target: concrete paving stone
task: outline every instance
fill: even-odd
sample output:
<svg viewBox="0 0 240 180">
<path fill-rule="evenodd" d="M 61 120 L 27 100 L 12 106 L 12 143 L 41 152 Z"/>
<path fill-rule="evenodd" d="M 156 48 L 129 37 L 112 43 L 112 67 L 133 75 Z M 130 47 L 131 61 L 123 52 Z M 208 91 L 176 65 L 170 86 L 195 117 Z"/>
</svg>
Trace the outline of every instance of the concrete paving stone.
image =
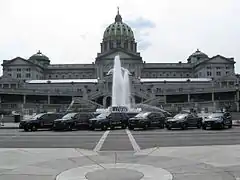
<svg viewBox="0 0 240 180">
<path fill-rule="evenodd" d="M 182 174 L 177 174 L 173 173 L 174 180 L 236 180 L 233 176 L 227 173 L 216 173 L 212 172 L 214 173 L 209 172 L 211 173 L 198 174 L 190 173 L 186 174 L 188 173 Z"/>
<path fill-rule="evenodd" d="M 20 174 L 14 175 L 16 174 L 10 175 L 12 174 L 9 174 L 5 175 L 0 175 L 0 180 L 54 180 L 54 176 L 50 176 L 46 175 L 48 176 L 40 175 L 41 176 L 37 175 L 32 175 L 24 174 Z"/>
<path fill-rule="evenodd" d="M 21 174 L 36 175 L 43 176 L 41 175 L 48 176 L 57 175 L 59 172 L 54 169 L 50 168 L 46 168 L 40 167 L 33 165 L 29 165 L 27 166 L 19 167 L 10 171 L 5 172 L 1 173 L 4 175 L 5 174 L 13 174 L 11 175 L 15 174 L 18 175 L 16 174 Z"/>
<path fill-rule="evenodd" d="M 92 172 L 86 174 L 86 178 L 89 180 L 105 180 L 109 179 L 114 180 L 140 180 L 144 175 L 144 174 L 135 170 L 131 170 L 124 168 L 118 168 L 114 169 L 111 169 L 99 170 Z"/>
<path fill-rule="evenodd" d="M 107 156 L 97 156 L 99 155 L 95 156 L 82 157 L 76 158 L 72 158 L 70 159 L 77 163 L 80 166 L 84 166 L 89 164 L 89 165 L 93 164 L 97 164 L 102 165 L 100 164 L 108 163 L 110 164 L 115 163 L 114 157 L 113 155 Z"/>
<path fill-rule="evenodd" d="M 75 168 L 81 165 L 82 164 L 80 164 L 73 160 L 70 159 L 72 158 L 69 158 L 65 159 L 58 159 L 49 161 L 41 162 L 34 165 L 42 168 L 50 168 L 55 170 L 59 172 L 59 173 L 68 169 Z M 91 162 L 86 162 L 85 158 L 80 158 L 84 160 L 80 161 L 83 163 L 89 163 Z"/>
</svg>

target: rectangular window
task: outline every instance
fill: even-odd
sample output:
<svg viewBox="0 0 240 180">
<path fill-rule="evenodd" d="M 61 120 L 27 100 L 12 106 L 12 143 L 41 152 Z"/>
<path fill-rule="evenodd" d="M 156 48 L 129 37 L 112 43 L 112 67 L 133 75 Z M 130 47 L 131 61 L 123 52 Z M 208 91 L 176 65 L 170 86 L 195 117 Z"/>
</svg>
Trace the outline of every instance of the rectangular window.
<svg viewBox="0 0 240 180">
<path fill-rule="evenodd" d="M 21 74 L 19 72 L 17 75 L 17 78 L 21 78 Z"/>
<path fill-rule="evenodd" d="M 17 68 L 17 71 L 20 72 L 22 70 L 19 68 Z"/>
<path fill-rule="evenodd" d="M 29 74 L 28 72 L 26 75 L 26 78 L 30 78 L 31 76 L 30 72 Z"/>
<path fill-rule="evenodd" d="M 13 76 L 11 75 L 13 74 L 8 74 L 9 77 Z"/>
<path fill-rule="evenodd" d="M 29 68 L 27 68 L 26 71 L 31 71 L 31 69 Z"/>
<path fill-rule="evenodd" d="M 10 68 L 6 70 L 9 72 L 12 70 Z"/>
<path fill-rule="evenodd" d="M 218 70 L 222 68 L 220 67 L 216 67 L 217 70 L 218 68 Z"/>
<path fill-rule="evenodd" d="M 212 74 L 209 70 L 207 73 L 207 76 L 212 76 Z"/>
<path fill-rule="evenodd" d="M 229 66 L 226 66 L 226 69 L 229 69 Z"/>
<path fill-rule="evenodd" d="M 219 71 L 217 71 L 216 74 L 217 76 L 221 76 L 221 72 Z"/>
<path fill-rule="evenodd" d="M 208 65 L 207 69 L 211 69 L 210 65 L 209 67 Z"/>
<path fill-rule="evenodd" d="M 228 72 L 227 70 L 226 75 L 229 75 L 229 71 Z"/>
</svg>

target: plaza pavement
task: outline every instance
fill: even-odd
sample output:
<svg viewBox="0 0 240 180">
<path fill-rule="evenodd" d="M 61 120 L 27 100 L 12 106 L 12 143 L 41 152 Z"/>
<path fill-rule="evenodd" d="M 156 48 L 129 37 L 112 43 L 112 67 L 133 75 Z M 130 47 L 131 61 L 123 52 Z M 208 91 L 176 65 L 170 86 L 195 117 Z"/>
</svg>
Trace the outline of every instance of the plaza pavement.
<svg viewBox="0 0 240 180">
<path fill-rule="evenodd" d="M 0 180 L 84 180 L 168 180 L 240 180 L 240 145 L 239 140 L 230 140 L 239 137 L 239 126 L 235 128 L 223 131 L 204 131 L 200 130 L 178 131 L 157 130 L 141 131 L 117 130 L 113 131 L 97 132 L 80 131 L 63 133 L 46 131 L 40 132 L 29 132 L 31 133 L 7 130 L 1 133 L 0 137 L 6 138 L 0 142 L 4 143 L 12 141 L 21 143 L 25 142 L 23 138 L 28 138 L 25 133 L 34 140 L 36 136 L 45 136 L 37 142 L 48 141 L 54 134 L 54 141 L 70 136 L 70 140 L 79 137 L 80 141 L 75 141 L 76 143 L 92 141 L 94 146 L 92 149 L 76 148 L 0 148 Z M 211 145 L 223 138 L 227 136 L 223 141 L 224 145 Z M 188 139 L 189 142 L 182 141 L 180 144 L 181 138 Z M 87 143 L 85 147 L 91 147 Z M 17 138 L 20 141 L 13 141 Z M 4 132 L 9 137 L 5 137 Z M 167 144 L 172 139 L 171 144 Z M 68 141 L 62 141 L 63 144 Z M 199 141 L 207 141 L 205 143 Z M 77 146 L 81 147 L 81 143 Z M 28 143 L 33 143 L 33 140 Z M 192 143 L 195 141 L 199 143 Z"/>
<path fill-rule="evenodd" d="M 240 145 L 232 145 L 228 146 L 211 146 L 189 147 L 173 147 L 153 148 L 137 151 L 139 152 L 96 152 L 87 150 L 72 148 L 59 148 L 29 149 L 0 149 L 0 180 L 81 180 L 85 179 L 92 180 L 118 180 L 122 179 L 127 180 L 199 180 L 235 180 L 240 178 Z"/>
</svg>

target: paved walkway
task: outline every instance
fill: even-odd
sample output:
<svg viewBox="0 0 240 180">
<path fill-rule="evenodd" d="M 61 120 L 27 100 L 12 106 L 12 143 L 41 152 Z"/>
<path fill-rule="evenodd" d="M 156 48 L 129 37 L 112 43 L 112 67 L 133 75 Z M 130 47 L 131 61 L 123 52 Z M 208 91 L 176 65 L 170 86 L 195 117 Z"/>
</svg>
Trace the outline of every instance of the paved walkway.
<svg viewBox="0 0 240 180">
<path fill-rule="evenodd" d="M 105 180 L 109 179 L 114 180 L 160 180 L 198 180 L 202 179 L 207 180 L 237 180 L 240 176 L 240 145 L 233 145 L 229 146 L 210 146 L 188 147 L 167 147 L 146 149 L 135 152 L 97 152 L 74 148 L 25 149 L 0 149 L 0 180 L 84 180 Z"/>
</svg>

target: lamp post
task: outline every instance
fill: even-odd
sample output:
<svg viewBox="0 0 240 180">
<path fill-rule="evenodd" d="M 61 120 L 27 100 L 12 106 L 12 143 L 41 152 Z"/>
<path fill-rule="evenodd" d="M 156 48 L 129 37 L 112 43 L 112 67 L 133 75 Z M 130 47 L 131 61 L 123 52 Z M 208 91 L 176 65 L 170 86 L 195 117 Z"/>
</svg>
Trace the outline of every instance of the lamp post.
<svg viewBox="0 0 240 180">
<path fill-rule="evenodd" d="M 190 84 L 191 80 L 189 79 L 186 80 L 186 81 L 188 85 L 188 91 L 189 89 L 188 94 L 188 103 L 190 103 Z"/>
<path fill-rule="evenodd" d="M 167 104 L 167 100 L 166 91 L 166 86 L 167 82 L 168 81 L 164 80 L 164 104 Z"/>
<path fill-rule="evenodd" d="M 51 81 L 49 80 L 47 81 L 48 87 L 48 100 L 47 101 L 49 105 L 50 103 L 50 87 Z"/>
<path fill-rule="evenodd" d="M 72 80 L 71 84 L 72 88 L 72 99 L 73 101 L 74 93 L 74 82 Z"/>
<path fill-rule="evenodd" d="M 214 78 L 212 76 L 211 80 L 212 78 L 211 82 L 212 88 L 212 99 L 211 97 L 212 101 L 214 110 L 216 110 L 215 96 L 214 82 Z"/>
<path fill-rule="evenodd" d="M 235 84 L 236 92 L 236 100 L 237 112 L 239 112 L 239 84 L 237 84 L 239 83 Z"/>
</svg>

